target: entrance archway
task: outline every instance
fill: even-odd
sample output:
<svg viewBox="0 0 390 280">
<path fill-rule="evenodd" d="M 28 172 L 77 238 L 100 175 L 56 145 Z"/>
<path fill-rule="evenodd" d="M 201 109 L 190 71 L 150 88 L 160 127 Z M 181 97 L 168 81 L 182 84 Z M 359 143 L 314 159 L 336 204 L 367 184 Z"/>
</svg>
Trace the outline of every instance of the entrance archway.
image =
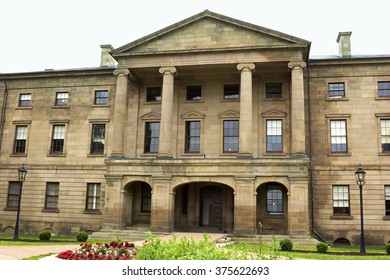
<svg viewBox="0 0 390 280">
<path fill-rule="evenodd" d="M 151 202 L 151 186 L 144 182 L 139 181 L 135 181 L 128 184 L 124 187 L 124 210 L 123 220 L 125 227 L 138 226 L 150 226 Z"/>
<path fill-rule="evenodd" d="M 288 234 L 288 201 L 287 188 L 282 184 L 275 182 L 269 182 L 261 185 L 257 188 L 257 202 L 256 212 L 258 233 L 265 234 Z"/>
<path fill-rule="evenodd" d="M 175 188 L 174 222 L 175 230 L 185 231 L 212 232 L 231 232 L 234 227 L 234 200 L 233 189 L 226 185 L 220 183 L 200 182 L 193 182 L 182 185 Z"/>
</svg>

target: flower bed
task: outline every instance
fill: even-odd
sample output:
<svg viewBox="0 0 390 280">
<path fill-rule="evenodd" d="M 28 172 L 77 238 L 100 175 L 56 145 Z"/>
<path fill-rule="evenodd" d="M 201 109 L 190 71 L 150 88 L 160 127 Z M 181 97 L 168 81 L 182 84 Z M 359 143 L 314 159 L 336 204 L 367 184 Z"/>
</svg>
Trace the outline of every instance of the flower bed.
<svg viewBox="0 0 390 280">
<path fill-rule="evenodd" d="M 137 252 L 134 243 L 124 242 L 117 242 L 113 241 L 110 243 L 97 243 L 93 245 L 89 243 L 81 243 L 79 248 L 73 250 L 69 250 L 62 252 L 57 255 L 57 258 L 68 260 L 133 260 Z"/>
</svg>

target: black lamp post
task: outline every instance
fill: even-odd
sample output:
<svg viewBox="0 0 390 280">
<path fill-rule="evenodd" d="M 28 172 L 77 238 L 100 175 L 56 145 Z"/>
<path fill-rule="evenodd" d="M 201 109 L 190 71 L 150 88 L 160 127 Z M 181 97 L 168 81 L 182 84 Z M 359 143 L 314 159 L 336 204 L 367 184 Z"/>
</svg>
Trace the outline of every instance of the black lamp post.
<svg viewBox="0 0 390 280">
<path fill-rule="evenodd" d="M 14 240 L 18 240 L 19 228 L 19 219 L 21 202 L 22 192 L 23 183 L 25 180 L 25 179 L 27 172 L 27 171 L 23 164 L 22 166 L 19 167 L 18 172 L 18 180 L 20 184 L 19 190 L 19 194 L 17 212 L 16 223 L 14 233 Z"/>
<path fill-rule="evenodd" d="M 364 225 L 363 222 L 363 199 L 362 190 L 363 186 L 365 183 L 365 179 L 366 173 L 360 164 L 358 168 L 355 172 L 356 179 L 356 183 L 358 184 L 360 192 L 360 215 L 361 225 L 360 244 L 360 254 L 364 254 L 366 253 L 365 246 Z"/>
</svg>

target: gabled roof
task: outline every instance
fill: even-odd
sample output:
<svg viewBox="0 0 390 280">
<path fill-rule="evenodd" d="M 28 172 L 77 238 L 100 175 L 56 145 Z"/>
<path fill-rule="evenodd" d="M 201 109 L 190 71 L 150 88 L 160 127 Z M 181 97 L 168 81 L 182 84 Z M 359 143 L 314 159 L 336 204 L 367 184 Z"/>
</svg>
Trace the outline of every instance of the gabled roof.
<svg viewBox="0 0 390 280">
<path fill-rule="evenodd" d="M 116 57 L 132 55 L 160 54 L 167 53 L 190 52 L 213 51 L 231 49 L 246 49 L 269 48 L 291 47 L 306 48 L 310 47 L 310 42 L 290 35 L 232 18 L 206 10 L 202 12 L 155 32 L 116 49 L 111 52 L 112 56 Z M 210 26 L 210 22 L 214 25 L 214 29 L 206 30 Z"/>
</svg>

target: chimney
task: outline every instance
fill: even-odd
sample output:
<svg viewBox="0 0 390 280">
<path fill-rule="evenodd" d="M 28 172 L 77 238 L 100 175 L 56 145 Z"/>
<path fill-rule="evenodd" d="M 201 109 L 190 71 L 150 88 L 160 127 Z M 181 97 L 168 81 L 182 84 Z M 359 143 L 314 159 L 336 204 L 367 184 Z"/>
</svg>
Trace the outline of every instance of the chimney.
<svg viewBox="0 0 390 280">
<path fill-rule="evenodd" d="M 351 55 L 351 46 L 350 39 L 352 32 L 339 32 L 337 39 L 337 43 L 339 44 L 339 55 L 342 57 L 350 57 Z"/>
<path fill-rule="evenodd" d="M 101 49 L 101 57 L 100 66 L 103 67 L 114 66 L 116 63 L 115 59 L 111 56 L 110 52 L 114 49 L 110 44 L 106 44 L 108 45 L 100 45 Z"/>
</svg>

